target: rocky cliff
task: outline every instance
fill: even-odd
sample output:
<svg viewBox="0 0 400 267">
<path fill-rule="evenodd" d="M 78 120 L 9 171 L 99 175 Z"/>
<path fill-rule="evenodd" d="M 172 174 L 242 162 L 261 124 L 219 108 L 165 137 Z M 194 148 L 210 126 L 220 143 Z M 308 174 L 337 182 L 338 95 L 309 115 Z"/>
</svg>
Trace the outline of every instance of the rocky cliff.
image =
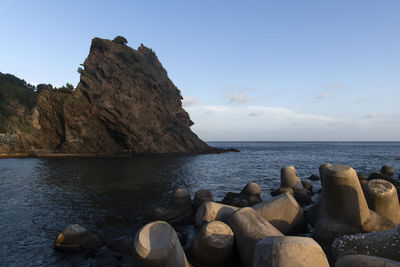
<svg viewBox="0 0 400 267">
<path fill-rule="evenodd" d="M 214 150 L 200 139 L 189 129 L 193 123 L 190 119 L 188 114 L 182 107 L 182 98 L 180 92 L 168 77 L 167 73 L 152 50 L 142 45 L 136 50 L 127 46 L 125 41 L 117 38 L 112 41 L 98 38 L 94 38 L 91 45 L 90 52 L 83 65 L 79 70 L 81 74 L 79 83 L 76 89 L 72 92 L 48 89 L 37 94 L 36 106 L 31 109 L 31 125 L 34 130 L 25 132 L 15 131 L 16 141 L 9 147 L 9 151 L 0 152 L 21 152 L 26 153 L 42 151 L 59 153 L 90 154 L 104 153 L 115 154 L 179 153 L 184 152 L 210 152 Z M 34 116 L 37 120 L 35 124 Z"/>
</svg>

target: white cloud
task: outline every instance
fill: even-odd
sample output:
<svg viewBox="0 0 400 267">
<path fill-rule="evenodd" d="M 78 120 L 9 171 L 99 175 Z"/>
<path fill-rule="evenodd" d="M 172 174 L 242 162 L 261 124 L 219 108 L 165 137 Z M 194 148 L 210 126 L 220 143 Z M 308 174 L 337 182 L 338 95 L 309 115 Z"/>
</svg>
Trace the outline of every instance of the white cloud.
<svg viewBox="0 0 400 267">
<path fill-rule="evenodd" d="M 373 112 L 375 113 L 370 113 L 365 116 L 366 119 L 374 119 L 382 117 L 379 113 Z"/>
<path fill-rule="evenodd" d="M 199 101 L 199 99 L 197 98 L 188 97 L 184 97 L 183 101 L 182 102 L 182 103 L 184 107 L 188 107 L 196 105 Z"/>
<path fill-rule="evenodd" d="M 331 98 L 332 95 L 330 94 L 332 93 L 326 92 L 324 93 L 323 93 L 315 97 L 315 99 L 320 100 Z"/>
<path fill-rule="evenodd" d="M 261 110 L 257 110 L 259 111 L 254 111 L 249 113 L 249 116 L 254 116 L 255 117 L 262 116 L 263 115 L 263 111 Z"/>
<path fill-rule="evenodd" d="M 235 94 L 229 97 L 229 103 L 247 103 L 253 101 L 245 94 Z"/>
<path fill-rule="evenodd" d="M 202 138 L 207 141 L 226 140 L 260 141 L 265 140 L 276 141 L 293 140 L 301 140 L 305 141 L 310 140 L 333 140 L 398 140 L 396 133 L 400 131 L 400 114 L 392 114 L 392 116 L 375 113 L 368 114 L 367 117 L 376 119 L 367 119 L 366 116 L 334 117 L 321 114 L 300 112 L 284 107 L 276 107 L 249 105 L 197 105 L 186 108 L 195 124 L 191 128 Z M 382 129 L 387 129 L 387 131 L 382 131 Z"/>
</svg>

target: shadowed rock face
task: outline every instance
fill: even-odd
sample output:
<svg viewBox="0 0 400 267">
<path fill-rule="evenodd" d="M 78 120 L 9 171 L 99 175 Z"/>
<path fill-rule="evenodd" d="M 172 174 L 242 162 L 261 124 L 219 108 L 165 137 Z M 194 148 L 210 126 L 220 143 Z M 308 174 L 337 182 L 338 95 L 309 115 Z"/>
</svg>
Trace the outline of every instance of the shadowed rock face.
<svg viewBox="0 0 400 267">
<path fill-rule="evenodd" d="M 98 38 L 94 38 L 87 58 L 84 63 L 79 83 L 73 94 L 48 90 L 43 91 L 38 97 L 37 108 L 39 115 L 40 133 L 35 135 L 26 134 L 17 140 L 14 151 L 19 152 L 27 152 L 32 149 L 45 149 L 56 152 L 65 153 L 112 153 L 119 154 L 126 153 L 133 154 L 156 153 L 205 152 L 212 152 L 212 148 L 202 141 L 189 129 L 193 123 L 190 119 L 188 114 L 182 107 L 181 96 L 180 92 L 168 77 L 167 73 L 152 50 L 142 45 L 136 50 L 117 42 Z"/>
</svg>

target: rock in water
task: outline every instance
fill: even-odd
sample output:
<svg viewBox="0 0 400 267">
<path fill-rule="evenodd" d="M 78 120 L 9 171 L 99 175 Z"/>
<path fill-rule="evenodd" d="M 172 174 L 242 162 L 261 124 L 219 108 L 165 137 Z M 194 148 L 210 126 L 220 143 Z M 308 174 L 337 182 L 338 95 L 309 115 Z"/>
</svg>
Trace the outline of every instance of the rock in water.
<svg viewBox="0 0 400 267">
<path fill-rule="evenodd" d="M 91 233 L 79 225 L 77 224 L 72 224 L 65 228 L 58 236 L 55 243 L 55 249 L 63 251 L 72 252 L 80 252 L 89 251 L 98 248 L 103 244 L 101 240 L 95 235 Z"/>
<path fill-rule="evenodd" d="M 190 119 L 188 114 L 182 107 L 182 96 L 177 88 L 168 77 L 167 73 L 152 50 L 142 45 L 136 50 L 129 47 L 124 43 L 97 38 L 93 38 L 90 52 L 79 72 L 81 73 L 79 84 L 73 92 L 62 92 L 58 90 L 44 90 L 38 95 L 37 106 L 40 128 L 35 134 L 26 134 L 18 138 L 15 145 L 17 152 L 29 152 L 32 146 L 35 149 L 45 149 L 61 153 L 92 154 L 100 153 L 115 154 L 127 154 L 201 152 L 211 152 L 215 151 L 193 133 L 189 127 L 194 124 Z"/>
</svg>

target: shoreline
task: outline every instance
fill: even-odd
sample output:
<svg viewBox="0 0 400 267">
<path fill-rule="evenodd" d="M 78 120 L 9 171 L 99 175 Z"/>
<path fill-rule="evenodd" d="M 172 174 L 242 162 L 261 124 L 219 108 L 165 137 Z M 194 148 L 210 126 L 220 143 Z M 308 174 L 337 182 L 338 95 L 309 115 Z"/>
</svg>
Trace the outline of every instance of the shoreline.
<svg viewBox="0 0 400 267">
<path fill-rule="evenodd" d="M 188 155 L 211 154 L 217 154 L 233 152 L 241 152 L 237 149 L 233 148 L 225 149 L 215 148 L 209 151 L 197 152 L 184 152 L 162 153 L 155 153 L 133 154 L 120 154 L 104 153 L 90 154 L 68 153 L 0 153 L 0 159 L 19 158 L 127 158 L 141 156 L 171 156 Z"/>
</svg>

